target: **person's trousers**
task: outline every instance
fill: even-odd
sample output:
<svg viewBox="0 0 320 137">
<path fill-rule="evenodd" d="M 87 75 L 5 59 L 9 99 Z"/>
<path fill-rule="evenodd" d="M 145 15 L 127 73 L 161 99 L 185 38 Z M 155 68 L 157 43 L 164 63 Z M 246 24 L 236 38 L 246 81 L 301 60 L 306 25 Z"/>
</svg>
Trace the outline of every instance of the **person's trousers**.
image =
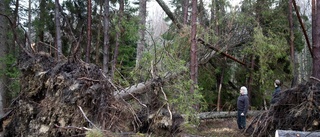
<svg viewBox="0 0 320 137">
<path fill-rule="evenodd" d="M 246 116 L 241 116 L 241 113 L 244 111 L 240 111 L 238 110 L 237 116 L 237 120 L 238 128 L 241 129 L 245 129 L 246 125 Z"/>
</svg>

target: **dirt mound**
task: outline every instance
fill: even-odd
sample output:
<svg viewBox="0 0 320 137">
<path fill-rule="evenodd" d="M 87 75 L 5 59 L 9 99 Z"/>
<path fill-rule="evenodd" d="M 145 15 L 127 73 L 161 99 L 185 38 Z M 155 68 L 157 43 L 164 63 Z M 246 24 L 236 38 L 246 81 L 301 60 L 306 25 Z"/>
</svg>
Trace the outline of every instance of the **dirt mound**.
<svg viewBox="0 0 320 137">
<path fill-rule="evenodd" d="M 19 96 L 11 106 L 12 110 L 10 117 L 11 121 L 5 127 L 4 136 L 44 136 L 48 137 L 53 136 L 75 136 L 73 135 L 83 136 L 87 128 L 98 128 L 114 132 L 122 132 L 129 131 L 131 127 L 126 120 L 130 119 L 134 119 L 131 113 L 124 103 L 115 99 L 113 95 L 113 88 L 103 75 L 97 66 L 79 61 L 76 62 L 67 60 L 59 62 L 55 62 L 53 58 L 45 54 L 38 54 L 33 59 L 26 56 L 21 58 L 20 63 L 20 68 L 22 73 L 21 82 L 21 92 Z"/>
<path fill-rule="evenodd" d="M 320 124 L 319 126 L 320 118 L 320 82 L 307 82 L 309 83 L 298 85 L 297 87 L 281 92 L 279 98 L 277 102 L 271 106 L 269 110 L 255 117 L 251 123 L 246 130 L 246 133 L 255 136 L 274 136 L 275 130 L 279 129 L 286 130 L 311 131 L 315 131 L 320 129 Z"/>
</svg>

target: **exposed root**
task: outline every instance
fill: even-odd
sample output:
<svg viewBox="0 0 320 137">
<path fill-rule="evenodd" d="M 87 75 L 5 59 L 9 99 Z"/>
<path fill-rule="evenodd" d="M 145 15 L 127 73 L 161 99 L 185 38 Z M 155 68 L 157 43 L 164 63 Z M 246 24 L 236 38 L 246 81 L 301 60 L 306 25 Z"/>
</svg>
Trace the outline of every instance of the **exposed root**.
<svg viewBox="0 0 320 137">
<path fill-rule="evenodd" d="M 252 136 L 273 136 L 277 129 L 287 130 L 310 131 L 315 131 L 320 129 L 320 124 L 319 126 L 320 118 L 320 82 L 310 82 L 304 85 L 302 84 L 294 88 L 281 92 L 278 102 L 271 106 L 270 109 L 255 117 L 251 123 L 246 130 L 246 133 Z"/>
</svg>

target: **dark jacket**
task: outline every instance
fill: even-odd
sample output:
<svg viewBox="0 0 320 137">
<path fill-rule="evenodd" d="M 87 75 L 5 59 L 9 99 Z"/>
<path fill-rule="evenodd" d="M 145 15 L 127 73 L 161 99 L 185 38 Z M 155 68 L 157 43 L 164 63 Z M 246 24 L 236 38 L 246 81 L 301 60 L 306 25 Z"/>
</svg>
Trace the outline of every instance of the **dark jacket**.
<svg viewBox="0 0 320 137">
<path fill-rule="evenodd" d="M 240 95 L 238 98 L 237 103 L 237 107 L 238 111 L 242 111 L 242 113 L 244 113 L 246 115 L 249 105 L 249 100 L 247 95 L 246 94 L 244 95 Z"/>
<path fill-rule="evenodd" d="M 272 94 L 272 98 L 270 103 L 272 104 L 276 103 L 279 99 L 278 100 L 281 89 L 280 87 L 276 87 L 274 93 Z"/>
<path fill-rule="evenodd" d="M 280 87 L 276 87 L 274 92 L 272 96 L 275 97 L 273 96 L 278 96 L 281 90 L 281 88 Z"/>
</svg>

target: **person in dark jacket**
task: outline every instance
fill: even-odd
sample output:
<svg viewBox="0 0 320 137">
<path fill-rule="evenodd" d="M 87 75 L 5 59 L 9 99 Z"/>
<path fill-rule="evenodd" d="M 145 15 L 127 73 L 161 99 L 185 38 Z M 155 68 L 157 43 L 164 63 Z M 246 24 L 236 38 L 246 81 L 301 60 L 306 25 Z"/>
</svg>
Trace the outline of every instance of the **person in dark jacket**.
<svg viewBox="0 0 320 137">
<path fill-rule="evenodd" d="M 238 110 L 237 117 L 237 121 L 238 127 L 241 131 L 241 129 L 245 129 L 246 127 L 246 117 L 249 106 L 249 100 L 247 94 L 247 88 L 243 86 L 240 89 L 240 95 L 237 100 L 237 112 Z"/>
<path fill-rule="evenodd" d="M 278 100 L 281 89 L 281 84 L 280 80 L 276 79 L 278 80 L 275 80 L 274 84 L 275 88 L 274 93 L 273 91 L 272 98 L 270 104 L 273 104 L 277 102 Z"/>
</svg>

